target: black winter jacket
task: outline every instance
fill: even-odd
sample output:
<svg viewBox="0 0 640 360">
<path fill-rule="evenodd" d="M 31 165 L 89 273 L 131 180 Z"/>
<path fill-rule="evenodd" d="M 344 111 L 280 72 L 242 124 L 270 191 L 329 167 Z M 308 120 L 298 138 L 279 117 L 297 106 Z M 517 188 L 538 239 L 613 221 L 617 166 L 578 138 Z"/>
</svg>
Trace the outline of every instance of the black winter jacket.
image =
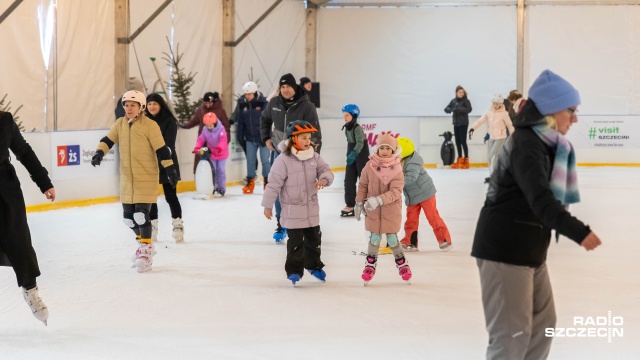
<svg viewBox="0 0 640 360">
<path fill-rule="evenodd" d="M 579 243 L 590 233 L 589 227 L 571 215 L 554 196 L 550 188 L 550 178 L 556 149 L 548 148 L 530 127 L 543 117 L 534 109 L 515 122 L 516 131 L 508 139 L 500 154 L 496 168 L 491 178 L 486 200 L 480 214 L 475 234 L 471 255 L 477 258 L 523 266 L 537 267 L 542 265 L 546 260 L 552 229 Z"/>
<path fill-rule="evenodd" d="M 262 140 L 260 129 L 261 115 L 268 103 L 262 93 L 256 92 L 252 101 L 248 102 L 244 95 L 239 98 L 236 107 L 231 119 L 237 123 L 237 140 L 242 142 L 243 141 L 250 142 L 264 146 L 264 142 Z"/>
<path fill-rule="evenodd" d="M 147 112 L 146 115 L 149 119 L 155 120 L 159 127 L 166 145 L 171 151 L 171 158 L 173 161 L 174 166 L 179 178 L 180 176 L 180 172 L 178 159 L 175 147 L 178 126 L 175 118 L 168 109 L 162 108 L 156 116 L 154 116 Z M 166 184 L 170 182 L 164 166 L 162 166 L 160 157 L 158 158 L 159 174 L 159 184 Z"/>
<path fill-rule="evenodd" d="M 469 125 L 469 119 L 468 114 L 472 111 L 472 107 L 470 102 L 465 95 L 461 98 L 457 98 L 452 99 L 448 106 L 443 110 L 447 113 L 453 113 L 453 126 L 462 126 Z"/>
</svg>

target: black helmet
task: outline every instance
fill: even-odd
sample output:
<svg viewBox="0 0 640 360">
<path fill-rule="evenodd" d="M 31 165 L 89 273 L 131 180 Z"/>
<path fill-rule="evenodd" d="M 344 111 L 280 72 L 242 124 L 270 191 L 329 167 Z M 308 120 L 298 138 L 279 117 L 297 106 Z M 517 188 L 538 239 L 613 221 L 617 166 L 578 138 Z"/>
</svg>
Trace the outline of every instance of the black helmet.
<svg viewBox="0 0 640 360">
<path fill-rule="evenodd" d="M 305 133 L 311 133 L 318 132 L 318 130 L 308 122 L 303 120 L 297 120 L 290 122 L 287 126 L 286 132 L 288 139 L 294 135 Z"/>
</svg>

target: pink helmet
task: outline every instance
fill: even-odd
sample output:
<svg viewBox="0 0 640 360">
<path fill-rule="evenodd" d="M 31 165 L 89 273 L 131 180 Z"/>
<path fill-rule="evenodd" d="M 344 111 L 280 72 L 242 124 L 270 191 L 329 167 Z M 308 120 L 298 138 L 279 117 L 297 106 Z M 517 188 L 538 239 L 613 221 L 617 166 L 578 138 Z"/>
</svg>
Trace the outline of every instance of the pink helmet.
<svg viewBox="0 0 640 360">
<path fill-rule="evenodd" d="M 203 122 L 205 125 L 212 124 L 216 124 L 218 120 L 217 116 L 212 112 L 208 112 L 210 113 L 206 113 L 203 118 Z"/>
</svg>

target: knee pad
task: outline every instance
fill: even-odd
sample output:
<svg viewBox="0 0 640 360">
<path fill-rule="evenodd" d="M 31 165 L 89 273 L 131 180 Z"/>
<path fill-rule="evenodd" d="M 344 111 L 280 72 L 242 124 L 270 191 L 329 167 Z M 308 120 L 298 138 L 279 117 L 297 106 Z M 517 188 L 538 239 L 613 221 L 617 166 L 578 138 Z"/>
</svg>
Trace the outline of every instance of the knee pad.
<svg viewBox="0 0 640 360">
<path fill-rule="evenodd" d="M 381 242 L 382 237 L 381 234 L 371 233 L 370 238 L 370 243 L 373 245 L 379 245 Z"/>
<path fill-rule="evenodd" d="M 398 239 L 397 234 L 393 233 L 395 234 L 387 234 L 387 243 L 390 247 L 394 247 L 398 245 Z"/>
<path fill-rule="evenodd" d="M 140 225 L 144 225 L 146 223 L 150 221 L 149 211 L 146 209 L 137 208 L 135 213 L 133 215 L 134 221 L 135 219 L 136 224 Z"/>
<path fill-rule="evenodd" d="M 125 217 L 124 219 L 123 217 L 123 221 L 126 226 L 132 228 L 132 229 L 135 228 L 135 224 L 133 220 Z"/>
</svg>

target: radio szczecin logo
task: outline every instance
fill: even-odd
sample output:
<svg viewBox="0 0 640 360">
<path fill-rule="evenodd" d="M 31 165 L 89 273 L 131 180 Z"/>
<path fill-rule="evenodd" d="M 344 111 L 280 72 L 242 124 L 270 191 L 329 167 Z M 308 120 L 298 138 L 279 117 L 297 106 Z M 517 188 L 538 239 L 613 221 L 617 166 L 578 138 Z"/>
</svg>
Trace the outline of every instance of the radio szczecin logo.
<svg viewBox="0 0 640 360">
<path fill-rule="evenodd" d="M 607 338 L 610 344 L 613 337 L 623 337 L 623 325 L 624 321 L 622 316 L 612 316 L 609 310 L 607 316 L 586 317 L 580 316 L 573 316 L 573 327 L 567 327 L 545 328 L 545 337 L 589 338 Z"/>
</svg>

